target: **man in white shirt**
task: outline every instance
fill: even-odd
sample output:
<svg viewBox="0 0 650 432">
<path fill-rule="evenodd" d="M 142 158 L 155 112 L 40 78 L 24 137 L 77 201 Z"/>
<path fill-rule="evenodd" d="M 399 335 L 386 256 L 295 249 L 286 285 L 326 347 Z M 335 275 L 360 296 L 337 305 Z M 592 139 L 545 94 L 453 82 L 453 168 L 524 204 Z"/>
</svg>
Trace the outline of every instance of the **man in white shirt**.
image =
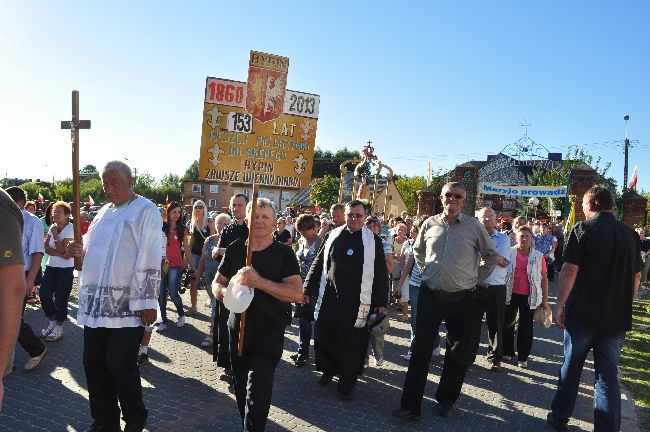
<svg viewBox="0 0 650 432">
<path fill-rule="evenodd" d="M 156 307 L 160 280 L 161 237 L 162 223 L 158 209 L 152 202 L 135 194 L 132 189 L 133 179 L 130 168 L 121 161 L 111 161 L 106 164 L 102 172 L 103 189 L 109 204 L 105 205 L 97 214 L 84 237 L 84 244 L 70 243 L 67 250 L 71 257 L 83 257 L 83 268 L 79 275 L 79 294 L 78 323 L 84 326 L 84 340 L 83 361 L 87 380 L 91 413 L 93 421 L 89 431 L 98 432 L 120 431 L 120 407 L 126 424 L 124 432 L 141 432 L 146 425 L 147 413 L 143 400 L 137 357 L 145 326 L 151 326 L 157 317 Z"/>
</svg>

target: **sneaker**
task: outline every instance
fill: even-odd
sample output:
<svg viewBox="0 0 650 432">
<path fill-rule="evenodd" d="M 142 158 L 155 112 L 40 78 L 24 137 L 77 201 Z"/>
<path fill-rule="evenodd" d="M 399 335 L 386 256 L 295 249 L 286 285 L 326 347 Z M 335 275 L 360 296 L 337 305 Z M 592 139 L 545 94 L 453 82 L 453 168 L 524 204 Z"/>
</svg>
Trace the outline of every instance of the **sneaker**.
<svg viewBox="0 0 650 432">
<path fill-rule="evenodd" d="M 48 335 L 43 339 L 47 341 L 52 342 L 57 341 L 63 338 L 63 332 L 61 328 L 57 327 Z"/>
<path fill-rule="evenodd" d="M 378 358 L 380 359 L 376 359 L 376 365 L 377 367 L 381 367 L 384 363 L 385 362 L 384 358 Z"/>
<path fill-rule="evenodd" d="M 38 367 L 47 353 L 48 352 L 46 348 L 44 348 L 43 352 L 39 355 L 35 357 L 31 357 L 27 362 L 24 367 L 24 372 L 31 372 L 37 367 Z"/>
<path fill-rule="evenodd" d="M 185 323 L 185 316 L 180 316 L 176 324 L 177 327 L 179 328 L 184 327 Z"/>
<path fill-rule="evenodd" d="M 213 335 L 208 335 L 201 344 L 202 347 L 209 347 L 213 346 Z"/>
<path fill-rule="evenodd" d="M 441 349 L 442 348 L 438 347 L 433 350 L 433 356 L 435 357 L 439 357 L 441 354 Z"/>
<path fill-rule="evenodd" d="M 551 411 L 547 415 L 547 423 L 555 429 L 555 430 L 560 431 L 564 431 L 568 430 L 568 420 L 560 420 L 555 417 Z"/>
<path fill-rule="evenodd" d="M 50 335 L 54 329 L 55 328 L 55 324 L 54 323 L 50 323 L 48 327 L 44 329 L 41 330 L 41 338 L 45 338 L 45 337 Z"/>
<path fill-rule="evenodd" d="M 156 331 L 158 332 L 162 332 L 166 330 L 167 328 L 166 324 L 163 322 L 162 322 L 156 327 Z"/>
<path fill-rule="evenodd" d="M 502 359 L 504 362 L 509 363 L 513 363 L 514 361 L 514 357 L 512 356 L 503 356 Z"/>
<path fill-rule="evenodd" d="M 149 362 L 148 354 L 144 353 L 140 353 L 137 358 L 137 363 L 138 367 L 141 367 L 145 365 Z"/>
<path fill-rule="evenodd" d="M 403 355 L 402 356 L 405 360 L 410 361 L 411 357 L 411 352 L 409 352 Z"/>
<path fill-rule="evenodd" d="M 518 361 L 518 367 L 522 368 L 523 369 L 527 368 L 527 361 Z"/>
</svg>

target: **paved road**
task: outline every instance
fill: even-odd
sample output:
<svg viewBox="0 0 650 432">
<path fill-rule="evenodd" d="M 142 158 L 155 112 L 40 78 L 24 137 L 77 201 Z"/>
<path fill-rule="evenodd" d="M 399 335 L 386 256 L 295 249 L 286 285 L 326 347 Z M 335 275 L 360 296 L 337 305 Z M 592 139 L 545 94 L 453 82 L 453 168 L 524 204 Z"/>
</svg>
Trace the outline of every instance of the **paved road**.
<svg viewBox="0 0 650 432">
<path fill-rule="evenodd" d="M 319 376 L 310 365 L 299 369 L 292 366 L 289 357 L 297 348 L 297 324 L 288 328 L 283 358 L 276 371 L 273 401 L 267 431 L 387 431 L 398 430 L 421 431 L 549 431 L 544 419 L 554 393 L 557 372 L 562 358 L 561 332 L 555 326 L 548 330 L 536 328 L 532 355 L 525 371 L 509 364 L 502 373 L 491 373 L 482 357 L 469 371 L 453 417 L 445 420 L 436 416 L 433 396 L 441 372 L 442 358 L 433 359 L 425 393 L 422 421 L 414 424 L 404 423 L 390 415 L 391 410 L 397 408 L 407 364 L 400 356 L 406 352 L 408 332 L 406 324 L 393 320 L 393 327 L 386 339 L 386 362 L 380 369 L 370 360 L 371 366 L 359 381 L 353 402 L 343 402 L 337 396 L 334 384 L 322 389 L 316 382 Z M 155 431 L 238 431 L 239 418 L 234 399 L 223 382 L 218 380 L 220 372 L 212 362 L 210 353 L 199 346 L 208 328 L 209 310 L 203 306 L 198 317 L 188 317 L 186 326 L 180 330 L 173 325 L 163 334 L 154 333 L 150 350 L 151 363 L 141 369 L 145 398 L 149 411 L 149 430 Z M 82 330 L 73 323 L 66 323 L 64 340 L 48 344 L 49 354 L 35 373 L 25 374 L 20 371 L 27 355 L 18 347 L 16 351 L 16 363 L 18 370 L 5 379 L 5 403 L 0 418 L 0 431 L 82 431 L 91 422 L 81 360 Z M 588 359 L 574 418 L 570 421 L 571 431 L 592 430 L 593 361 Z M 624 432 L 636 431 L 636 424 L 631 401 L 624 396 Z M 46 321 L 40 309 L 27 311 L 27 320 L 37 332 L 44 326 Z M 76 316 L 76 305 L 71 303 L 71 315 Z M 174 320 L 176 313 L 170 310 L 168 316 Z M 183 301 L 190 302 L 187 293 Z M 481 354 L 486 349 L 483 340 Z"/>
</svg>

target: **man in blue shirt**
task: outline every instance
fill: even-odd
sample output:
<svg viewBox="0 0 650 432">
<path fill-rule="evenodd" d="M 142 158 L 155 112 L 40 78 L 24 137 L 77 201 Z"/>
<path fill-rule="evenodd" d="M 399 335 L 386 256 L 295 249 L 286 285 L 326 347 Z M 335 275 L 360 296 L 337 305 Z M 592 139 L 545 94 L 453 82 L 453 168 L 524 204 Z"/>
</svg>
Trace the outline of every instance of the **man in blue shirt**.
<svg viewBox="0 0 650 432">
<path fill-rule="evenodd" d="M 490 370 L 494 372 L 500 371 L 503 354 L 503 345 L 502 336 L 505 313 L 506 291 L 506 268 L 508 263 L 505 257 L 510 247 L 510 240 L 507 234 L 499 232 L 496 228 L 496 215 L 493 209 L 486 207 L 479 210 L 477 216 L 491 238 L 499 255 L 497 264 L 494 269 L 477 288 L 479 291 L 482 302 L 479 306 L 486 314 L 486 321 L 488 329 L 488 347 L 487 358 L 491 365 Z M 475 329 L 476 349 L 477 351 L 480 339 L 481 323 L 479 320 Z"/>
<path fill-rule="evenodd" d="M 553 263 L 555 259 L 555 250 L 557 246 L 557 240 L 551 232 L 551 227 L 549 224 L 545 224 L 542 229 L 542 233 L 535 236 L 535 248 L 544 255 L 546 262 L 548 271 L 547 273 L 549 282 L 550 281 L 554 280 L 554 276 Z"/>
</svg>

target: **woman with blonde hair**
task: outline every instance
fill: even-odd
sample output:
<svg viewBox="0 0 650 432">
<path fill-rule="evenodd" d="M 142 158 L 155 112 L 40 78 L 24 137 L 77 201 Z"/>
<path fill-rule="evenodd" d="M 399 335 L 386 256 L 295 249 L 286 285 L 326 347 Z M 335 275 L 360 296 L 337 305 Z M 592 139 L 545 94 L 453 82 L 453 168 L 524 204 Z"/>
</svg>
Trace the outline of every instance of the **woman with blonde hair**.
<svg viewBox="0 0 650 432">
<path fill-rule="evenodd" d="M 197 269 L 198 267 L 205 241 L 209 236 L 216 233 L 215 225 L 213 220 L 209 218 L 205 203 L 198 199 L 193 205 L 190 223 L 190 241 L 189 245 L 193 264 L 191 269 Z M 198 280 L 195 273 L 190 288 L 191 307 L 187 314 L 192 315 L 197 314 Z"/>
</svg>

